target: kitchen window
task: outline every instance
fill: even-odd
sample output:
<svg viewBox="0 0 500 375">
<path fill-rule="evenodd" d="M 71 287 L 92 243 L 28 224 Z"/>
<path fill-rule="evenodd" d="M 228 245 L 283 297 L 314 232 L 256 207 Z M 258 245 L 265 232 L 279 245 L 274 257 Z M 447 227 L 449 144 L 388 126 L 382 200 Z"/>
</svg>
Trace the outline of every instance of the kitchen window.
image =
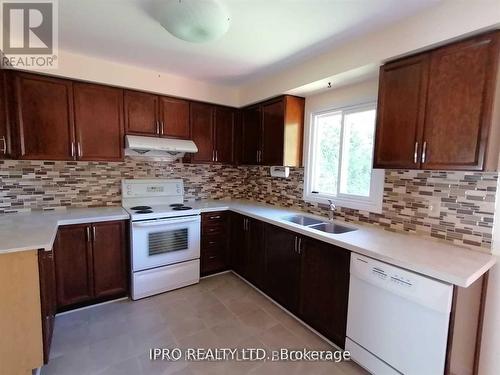
<svg viewBox="0 0 500 375">
<path fill-rule="evenodd" d="M 330 199 L 338 206 L 380 213 L 382 209 L 384 170 L 372 169 L 373 160 L 376 108 L 375 103 L 360 105 L 312 113 L 309 129 L 309 138 L 307 154 L 304 196 L 304 200 L 313 202 L 326 203 Z"/>
</svg>

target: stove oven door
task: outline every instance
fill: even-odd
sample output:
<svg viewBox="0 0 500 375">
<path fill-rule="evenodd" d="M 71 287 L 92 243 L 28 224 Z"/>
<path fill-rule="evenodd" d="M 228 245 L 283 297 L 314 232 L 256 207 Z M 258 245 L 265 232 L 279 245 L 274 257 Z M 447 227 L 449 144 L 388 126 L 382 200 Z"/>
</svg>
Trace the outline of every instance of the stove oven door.
<svg viewBox="0 0 500 375">
<path fill-rule="evenodd" d="M 132 222 L 132 268 L 134 272 L 196 259 L 200 257 L 200 227 L 201 219 L 199 214 L 194 216 L 188 216 L 155 220 Z"/>
</svg>

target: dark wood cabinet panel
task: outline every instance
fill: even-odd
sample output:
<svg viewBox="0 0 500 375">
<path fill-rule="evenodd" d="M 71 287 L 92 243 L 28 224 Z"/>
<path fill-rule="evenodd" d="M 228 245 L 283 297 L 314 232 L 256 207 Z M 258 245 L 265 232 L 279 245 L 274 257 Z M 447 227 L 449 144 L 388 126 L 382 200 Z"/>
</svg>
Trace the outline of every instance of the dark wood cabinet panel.
<svg viewBox="0 0 500 375">
<path fill-rule="evenodd" d="M 420 152 L 422 144 L 421 140 L 423 129 L 428 77 L 429 55 L 425 54 L 388 64 L 380 68 L 379 89 L 374 166 L 380 168 L 418 168 L 420 164 Z"/>
<path fill-rule="evenodd" d="M 189 101 L 160 96 L 159 99 L 159 110 L 160 132 L 161 136 L 166 137 L 184 139 L 190 139 L 190 105 Z"/>
<path fill-rule="evenodd" d="M 8 128 L 7 105 L 7 98 L 6 85 L 5 72 L 2 70 L 0 70 L 0 159 L 7 158 L 10 153 L 10 138 Z"/>
<path fill-rule="evenodd" d="M 125 236 L 125 223 L 121 221 L 96 223 L 92 225 L 93 263 L 94 298 L 99 298 L 117 295 L 126 295 L 128 288 L 127 262 Z"/>
<path fill-rule="evenodd" d="M 260 164 L 267 165 L 283 165 L 284 147 L 284 101 L 281 97 L 279 100 L 263 104 L 261 109 L 262 113 L 262 152 Z"/>
<path fill-rule="evenodd" d="M 252 284 L 259 288 L 264 288 L 265 278 L 265 260 L 264 237 L 264 223 L 258 220 L 247 218 L 246 231 L 245 261 L 246 265 L 246 277 Z"/>
<path fill-rule="evenodd" d="M 300 255 L 297 248 L 299 237 L 294 233 L 272 225 L 265 225 L 265 267 L 266 279 L 264 289 L 265 292 L 284 307 L 294 313 L 298 313 L 300 290 Z"/>
<path fill-rule="evenodd" d="M 326 243 L 309 238 L 303 237 L 300 244 L 302 257 L 301 270 L 301 290 L 300 315 L 302 319 L 319 332 L 339 346 L 344 349 L 346 332 L 348 299 L 350 254 L 348 251 Z"/>
<path fill-rule="evenodd" d="M 430 169 L 483 169 L 484 157 L 491 117 L 491 110 L 498 62 L 499 46 L 498 32 L 474 38 L 438 49 L 431 54 L 428 92 L 424 134 L 423 138 L 425 150 L 422 156 L 422 167 Z"/>
<path fill-rule="evenodd" d="M 158 96 L 151 94 L 137 91 L 125 90 L 124 93 L 124 104 L 125 130 L 126 134 L 149 135 L 158 135 L 159 131 L 158 108 Z"/>
<path fill-rule="evenodd" d="M 39 274 L 40 282 L 40 297 L 41 307 L 42 329 L 43 352 L 44 364 L 48 363 L 54 326 L 55 316 L 57 309 L 56 291 L 55 268 L 53 251 L 39 250 L 38 255 Z"/>
<path fill-rule="evenodd" d="M 252 106 L 254 107 L 249 107 L 242 110 L 242 117 L 240 137 L 241 137 L 240 141 L 241 151 L 240 160 L 241 164 L 255 165 L 258 164 L 258 152 L 260 152 L 261 146 L 261 135 L 262 131 L 261 124 L 261 112 L 259 106 Z"/>
<path fill-rule="evenodd" d="M 15 98 L 17 105 L 16 116 L 19 129 L 19 136 L 21 148 L 21 158 L 25 159 L 46 160 L 70 160 L 74 158 L 75 154 L 73 141 L 74 137 L 72 82 L 70 81 L 21 73 L 16 73 L 15 78 Z"/>
<path fill-rule="evenodd" d="M 245 278 L 246 275 L 246 237 L 245 233 L 246 225 L 246 218 L 242 215 L 235 213 L 231 213 L 230 220 L 230 230 L 231 266 L 234 271 Z"/>
<path fill-rule="evenodd" d="M 221 163 L 233 163 L 234 159 L 233 153 L 234 133 L 235 112 L 232 108 L 216 107 L 215 112 L 215 151 L 216 149 L 215 161 Z"/>
<path fill-rule="evenodd" d="M 123 161 L 123 90 L 106 86 L 81 83 L 74 83 L 74 104 L 77 148 L 78 160 L 84 160 Z"/>
<path fill-rule="evenodd" d="M 208 104 L 196 103 L 191 103 L 191 129 L 192 139 L 198 148 L 198 152 L 191 155 L 191 160 L 194 162 L 210 162 L 214 161 L 214 107 Z"/>
<path fill-rule="evenodd" d="M 63 309 L 71 305 L 88 301 L 93 298 L 92 261 L 92 247 L 90 231 L 91 229 L 89 225 L 73 225 L 60 227 L 54 245 L 55 262 L 56 268 L 57 303 L 58 309 Z"/>
</svg>

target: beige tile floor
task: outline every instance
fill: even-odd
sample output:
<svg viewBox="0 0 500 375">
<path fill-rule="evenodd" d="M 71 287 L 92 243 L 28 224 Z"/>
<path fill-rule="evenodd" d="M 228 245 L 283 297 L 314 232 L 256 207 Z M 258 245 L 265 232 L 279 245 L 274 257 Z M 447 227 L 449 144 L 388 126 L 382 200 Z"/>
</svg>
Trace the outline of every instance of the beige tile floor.
<svg viewBox="0 0 500 375">
<path fill-rule="evenodd" d="M 334 363 L 330 362 L 185 362 L 149 361 L 149 351 L 151 347 L 172 348 L 176 347 L 187 348 L 193 347 L 220 348 L 234 347 L 243 348 L 263 348 L 267 350 L 289 348 L 332 349 L 331 346 L 233 274 L 228 273 L 201 280 L 199 284 L 138 301 L 122 301 L 74 312 L 57 317 L 49 364 L 42 368 L 42 375 L 118 374 L 122 375 L 189 374 L 319 374 L 348 375 L 367 374 L 353 362 Z"/>
</svg>

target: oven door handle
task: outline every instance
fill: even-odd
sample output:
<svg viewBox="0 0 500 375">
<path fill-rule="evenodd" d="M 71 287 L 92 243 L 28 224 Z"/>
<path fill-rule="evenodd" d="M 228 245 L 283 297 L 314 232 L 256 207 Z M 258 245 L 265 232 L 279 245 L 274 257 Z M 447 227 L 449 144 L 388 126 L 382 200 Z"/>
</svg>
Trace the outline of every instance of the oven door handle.
<svg viewBox="0 0 500 375">
<path fill-rule="evenodd" d="M 200 220 L 199 215 L 198 217 L 190 218 L 175 218 L 163 220 L 159 220 L 140 222 L 133 222 L 133 226 L 136 227 L 147 227 L 163 225 L 168 224 L 175 224 L 189 222 L 199 222 Z"/>
</svg>

